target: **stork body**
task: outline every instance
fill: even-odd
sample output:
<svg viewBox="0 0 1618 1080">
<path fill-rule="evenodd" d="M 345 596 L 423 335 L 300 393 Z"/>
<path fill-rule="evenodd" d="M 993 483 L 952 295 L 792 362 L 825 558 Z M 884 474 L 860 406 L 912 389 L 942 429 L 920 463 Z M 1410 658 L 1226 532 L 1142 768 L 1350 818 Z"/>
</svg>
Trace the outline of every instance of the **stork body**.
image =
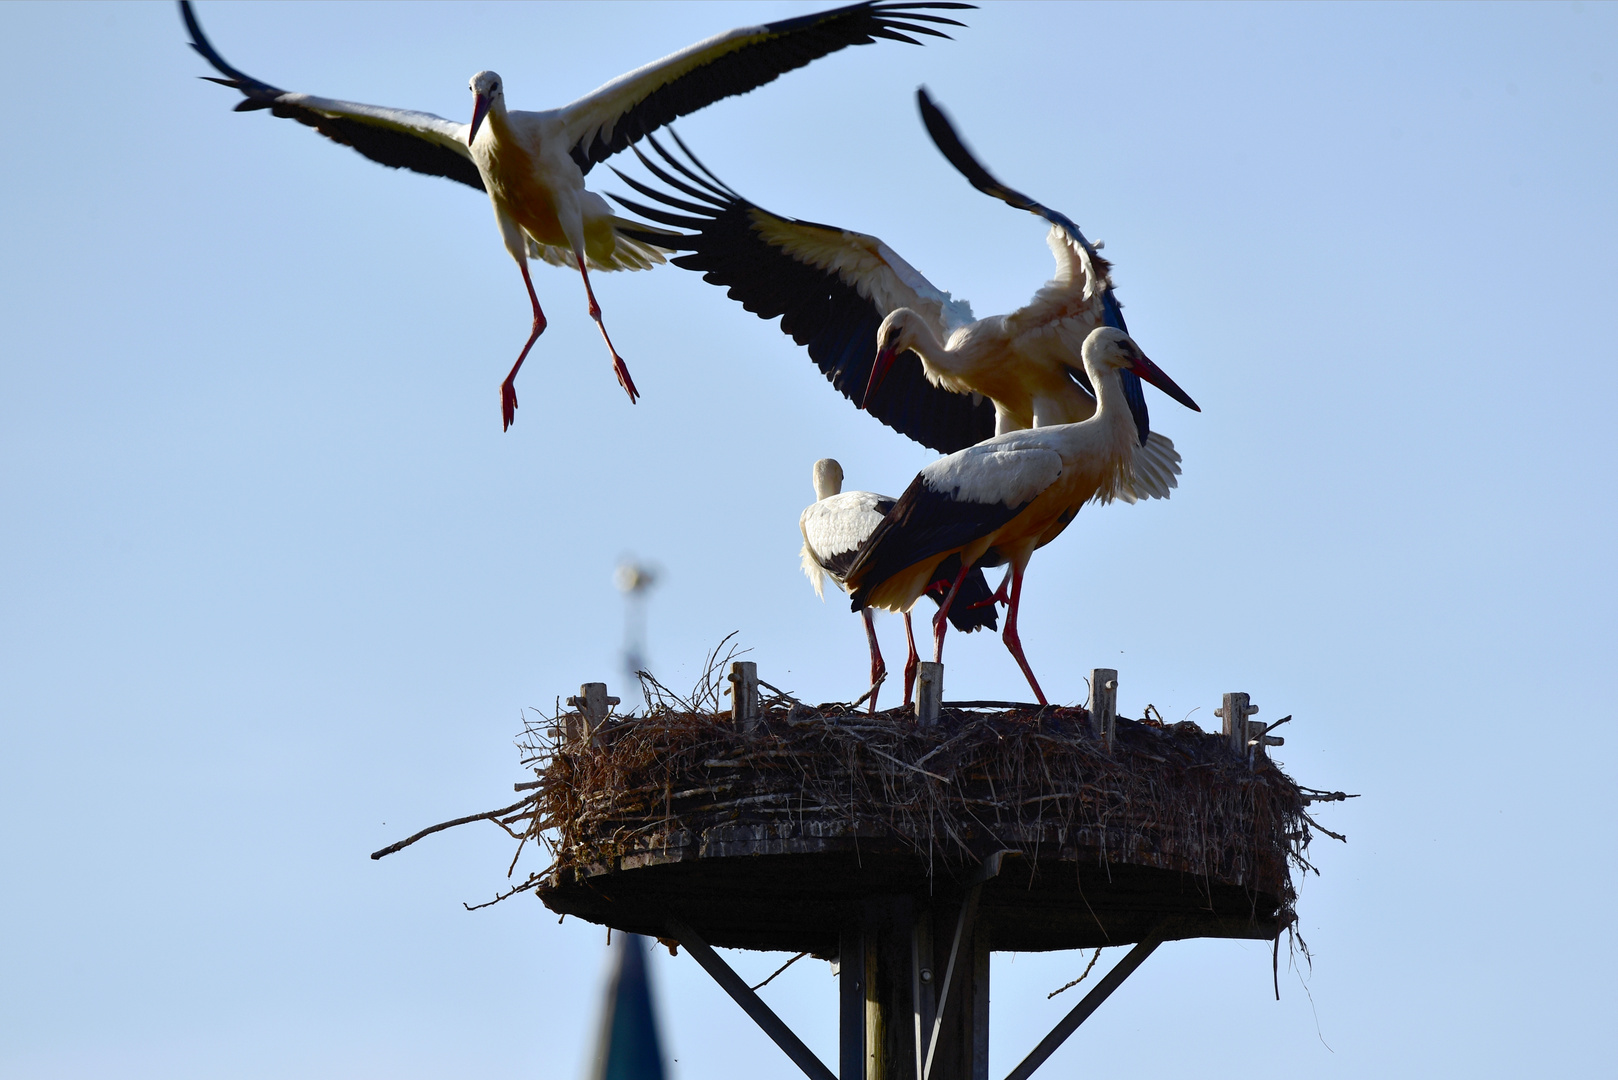
<svg viewBox="0 0 1618 1080">
<path fill-rule="evenodd" d="M 813 480 L 817 501 L 804 510 L 799 521 L 804 540 L 800 555 L 802 567 L 818 595 L 823 598 L 823 580 L 828 575 L 839 588 L 844 587 L 844 575 L 860 549 L 896 502 L 892 498 L 865 491 L 841 492 L 843 470 L 837 461 L 827 458 L 814 463 Z M 967 574 L 949 620 L 963 632 L 996 627 L 997 617 L 981 569 Z M 875 712 L 878 690 L 886 674 L 869 607 L 860 608 L 871 654 L 870 712 Z M 910 704 L 919 657 L 914 641 L 909 608 L 903 611 L 908 649 L 906 666 L 904 705 Z M 922 589 L 937 602 L 942 602 L 959 569 L 946 559 L 930 588 Z"/>
<path fill-rule="evenodd" d="M 1027 305 L 1011 313 L 975 319 L 969 304 L 938 288 L 876 236 L 771 214 L 725 186 L 680 143 L 685 162 L 651 139 L 663 165 L 636 151 L 642 162 L 678 195 L 618 174 L 660 208 L 618 197 L 623 206 L 661 225 L 696 230 L 683 235 L 635 230 L 633 236 L 658 239 L 665 249 L 688 252 L 673 259 L 675 265 L 698 271 L 762 318 L 781 317 L 781 329 L 803 345 L 838 390 L 888 426 L 934 449 L 951 453 L 1008 431 L 1082 421 L 1096 414 L 1096 401 L 1083 370 L 1080 350 L 1089 331 L 1106 324 L 1125 329 L 1107 263 L 1070 220 L 1013 192 L 1021 209 L 1035 207 L 1053 223 L 1047 241 L 1056 259 L 1056 272 Z M 1170 439 L 1149 430 L 1149 417 L 1138 379 L 1126 370 L 1123 389 L 1141 446 L 1118 498 L 1166 498 L 1177 484 L 1180 458 Z M 974 161 L 956 138 L 946 154 L 959 167 Z M 954 134 L 923 93 L 923 111 L 936 113 L 928 128 Z"/>
<path fill-rule="evenodd" d="M 503 426 L 509 429 L 517 407 L 514 378 L 547 323 L 527 268 L 530 257 L 579 270 L 591 315 L 606 342 L 619 383 L 634 403 L 639 393 L 606 331 L 589 278 L 589 270 L 646 269 L 664 260 L 656 242 L 625 236 L 605 200 L 585 188 L 584 175 L 596 164 L 667 122 L 726 97 L 749 91 L 831 52 L 884 37 L 918 44 L 909 34 L 948 36 L 926 24 L 962 25 L 924 10 L 972 6 L 951 2 L 862 3 L 718 35 L 614 80 L 563 108 L 534 113 L 507 110 L 502 79 L 492 71 L 478 72 L 469 83 L 475 100 L 471 124 L 460 124 L 426 113 L 349 102 L 284 91 L 231 68 L 205 38 L 188 0 L 179 3 L 195 49 L 224 77 L 210 79 L 243 93 L 237 111 L 266 110 L 299 121 L 383 164 L 453 179 L 488 193 L 506 247 L 521 271 L 533 311 L 532 332 L 501 388 Z"/>
<path fill-rule="evenodd" d="M 1198 408 L 1121 330 L 1104 326 L 1091 331 L 1081 350 L 1086 372 L 1099 397 L 1096 414 L 1083 422 L 1009 432 L 934 462 L 921 471 L 862 547 L 844 577 L 855 609 L 874 607 L 906 611 L 938 576 L 941 563 L 970 568 L 982 561 L 1010 563 L 1008 609 L 1002 637 L 1041 704 L 1047 702 L 1024 656 L 1017 630 L 1023 576 L 1033 552 L 1059 535 L 1086 502 L 1117 499 L 1125 491 L 1138 441 L 1119 373 L 1127 370 L 1151 382 L 1191 409 Z M 952 588 L 934 621 L 935 660 L 941 660 L 944 621 L 959 598 Z"/>
</svg>

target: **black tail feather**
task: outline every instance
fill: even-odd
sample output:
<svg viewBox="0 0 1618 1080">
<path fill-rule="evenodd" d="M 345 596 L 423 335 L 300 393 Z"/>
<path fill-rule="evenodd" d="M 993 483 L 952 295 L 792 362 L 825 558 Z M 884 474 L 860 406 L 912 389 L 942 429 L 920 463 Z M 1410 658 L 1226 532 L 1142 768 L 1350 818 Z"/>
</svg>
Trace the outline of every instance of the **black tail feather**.
<svg viewBox="0 0 1618 1080">
<path fill-rule="evenodd" d="M 996 606 L 990 601 L 993 594 L 987 583 L 981 568 L 975 566 L 963 581 L 948 614 L 949 621 L 959 632 L 968 633 L 981 629 L 997 630 L 998 618 Z M 940 564 L 934 572 L 934 581 L 952 583 L 960 570 L 960 558 L 958 553 L 950 556 Z M 925 593 L 936 604 L 941 606 L 948 593 L 948 585 L 936 585 Z"/>
</svg>

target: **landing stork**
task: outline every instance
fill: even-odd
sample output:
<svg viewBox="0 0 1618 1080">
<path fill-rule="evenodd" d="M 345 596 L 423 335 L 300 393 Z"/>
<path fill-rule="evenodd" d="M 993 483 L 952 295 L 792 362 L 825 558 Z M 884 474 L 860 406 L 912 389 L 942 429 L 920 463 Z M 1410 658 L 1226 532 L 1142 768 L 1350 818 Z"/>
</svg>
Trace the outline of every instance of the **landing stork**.
<svg viewBox="0 0 1618 1080">
<path fill-rule="evenodd" d="M 854 611 L 870 607 L 906 611 L 937 578 L 941 562 L 958 558 L 957 583 L 979 562 L 1010 562 L 1008 610 L 1002 637 L 1042 706 L 1047 701 L 1023 653 L 1017 629 L 1023 574 L 1034 550 L 1057 537 L 1087 501 L 1110 502 L 1124 490 L 1138 442 L 1120 376 L 1125 370 L 1151 382 L 1188 408 L 1201 409 L 1119 329 L 1099 326 L 1088 335 L 1080 352 L 1087 375 L 1099 395 L 1096 415 L 1083 422 L 1010 432 L 933 462 L 921 471 L 864 544 L 844 575 Z M 934 618 L 935 660 L 941 660 L 945 621 L 958 597 L 953 587 Z"/>
<path fill-rule="evenodd" d="M 547 323 L 528 272 L 528 257 L 578 269 L 583 280 L 590 314 L 605 340 L 617 379 L 633 403 L 639 395 L 627 367 L 608 336 L 589 278 L 589 270 L 645 269 L 664 261 L 656 243 L 625 236 L 606 201 L 584 187 L 584 176 L 594 165 L 674 119 L 729 96 L 744 93 L 834 51 L 884 38 L 919 44 L 910 34 L 948 37 L 927 24 L 963 25 L 925 10 L 972 7 L 956 2 L 861 3 L 721 34 L 626 74 L 567 106 L 541 112 L 508 111 L 501 77 L 492 71 L 477 72 L 468 83 L 475 100 L 470 124 L 460 124 L 426 113 L 340 101 L 280 90 L 228 65 L 203 34 L 189 0 L 179 0 L 192 45 L 223 77 L 209 79 L 242 92 L 236 111 L 270 110 L 273 115 L 294 119 L 382 164 L 449 178 L 488 193 L 506 249 L 519 265 L 534 313 L 530 336 L 501 387 L 503 427 L 510 428 L 517 405 L 513 379 Z"/>
<path fill-rule="evenodd" d="M 823 582 L 827 575 L 841 588 L 844 574 L 860 548 L 896 503 L 892 498 L 865 491 L 842 492 L 843 469 L 835 459 L 818 459 L 812 470 L 817 501 L 804 510 L 799 520 L 804 542 L 800 553 L 802 567 L 817 595 L 824 599 Z M 997 614 L 981 570 L 975 568 L 965 575 L 948 620 L 963 633 L 997 626 Z M 878 690 L 887 673 L 879 648 L 870 607 L 860 608 L 871 654 L 871 688 L 869 692 L 869 711 L 875 713 Z M 908 653 L 904 674 L 904 706 L 910 705 L 919 657 L 913 636 L 910 610 L 903 611 Z M 942 603 L 958 575 L 959 567 L 953 559 L 945 559 L 924 592 L 937 603 Z"/>
<path fill-rule="evenodd" d="M 876 236 L 773 214 L 748 201 L 718 180 L 674 134 L 687 163 L 650 138 L 663 166 L 635 151 L 649 170 L 679 195 L 618 174 L 658 207 L 614 196 L 624 207 L 662 225 L 696 231 L 682 235 L 645 231 L 632 233 L 686 253 L 671 261 L 698 272 L 762 318 L 781 317 L 781 328 L 806 349 L 835 387 L 886 425 L 934 449 L 951 453 L 1005 431 L 1088 420 L 1097 410 L 1079 355 L 1086 334 L 1099 325 L 1124 326 L 1121 311 L 1112 292 L 1109 265 L 1068 219 L 1019 196 L 1025 208 L 1038 207 L 1053 223 L 1048 242 L 1056 258 L 1056 274 L 1026 306 L 1009 314 L 975 319 L 969 304 L 936 287 Z M 1134 374 L 1124 371 L 1124 390 L 1142 445 L 1119 499 L 1166 498 L 1177 484 L 1180 458 L 1169 439 L 1148 430 L 1147 404 Z M 974 162 L 923 91 L 922 110 L 935 139 L 958 167 Z"/>
</svg>

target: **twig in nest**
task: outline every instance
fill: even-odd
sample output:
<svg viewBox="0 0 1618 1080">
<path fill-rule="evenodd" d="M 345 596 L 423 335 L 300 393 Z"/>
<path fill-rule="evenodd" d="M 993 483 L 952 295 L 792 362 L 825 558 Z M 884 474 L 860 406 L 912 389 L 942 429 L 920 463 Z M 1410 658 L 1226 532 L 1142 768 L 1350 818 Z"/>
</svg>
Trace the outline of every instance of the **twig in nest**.
<svg viewBox="0 0 1618 1080">
<path fill-rule="evenodd" d="M 791 693 L 780 689 L 760 678 L 758 682 L 760 686 L 773 692 L 775 697 L 769 700 L 781 700 L 793 702 L 795 704 L 804 704 Z"/>
<path fill-rule="evenodd" d="M 864 748 L 868 751 L 886 759 L 904 768 L 945 783 L 949 782 L 948 778 L 939 775 L 919 768 L 870 745 L 862 741 Z"/>
<path fill-rule="evenodd" d="M 878 692 L 880 688 L 886 680 L 886 673 L 884 672 L 883 677 L 879 679 L 866 691 L 858 698 L 846 706 L 846 712 L 853 713 L 862 704 Z"/>
<path fill-rule="evenodd" d="M 524 883 L 515 887 L 503 894 L 498 894 L 493 900 L 477 905 L 468 905 L 463 902 L 463 907 L 468 911 L 473 911 L 492 906 L 518 893 L 534 888 L 541 880 L 538 875 L 533 875 Z"/>
<path fill-rule="evenodd" d="M 767 985 L 794 963 L 810 954 L 806 951 L 798 954 L 790 959 L 767 978 L 758 984 L 749 988 L 755 992 Z"/>
<path fill-rule="evenodd" d="M 1098 947 L 1095 951 L 1084 971 L 1080 976 L 1047 995 L 1047 1000 L 1053 998 L 1062 992 L 1082 982 L 1090 973 L 1098 961 L 1102 950 Z"/>
<path fill-rule="evenodd" d="M 1332 831 L 1322 826 L 1304 811 L 1300 810 L 1300 815 L 1319 831 L 1332 838 L 1346 843 L 1346 836 Z"/>
<path fill-rule="evenodd" d="M 497 810 L 467 816 L 426 828 L 403 840 L 372 853 L 370 859 L 376 860 L 400 850 L 431 834 L 464 824 L 480 820 L 498 818 L 515 811 L 537 799 L 538 795 L 532 795 L 510 806 Z"/>
<path fill-rule="evenodd" d="M 1321 802 L 1342 801 L 1352 798 L 1357 798 L 1361 796 L 1357 794 L 1350 795 L 1341 791 L 1335 792 L 1325 792 L 1299 785 L 1299 789 L 1306 797 L 1308 802 Z"/>
</svg>

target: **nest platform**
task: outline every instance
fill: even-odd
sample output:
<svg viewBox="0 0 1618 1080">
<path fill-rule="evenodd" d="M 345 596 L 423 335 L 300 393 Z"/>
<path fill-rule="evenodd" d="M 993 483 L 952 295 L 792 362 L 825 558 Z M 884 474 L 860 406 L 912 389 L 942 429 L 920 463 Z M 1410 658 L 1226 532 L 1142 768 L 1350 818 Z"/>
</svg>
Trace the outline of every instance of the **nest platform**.
<svg viewBox="0 0 1618 1080">
<path fill-rule="evenodd" d="M 1195 937 L 1275 939 L 1295 916 L 1291 867 L 1306 866 L 1308 795 L 1262 753 L 1236 754 L 1228 737 L 1188 724 L 1117 718 L 1109 745 L 1084 708 L 944 708 L 926 728 L 900 709 L 869 715 L 838 704 L 815 708 L 792 702 L 736 723 L 724 713 L 653 710 L 648 715 L 560 721 L 528 746 L 540 780 L 532 802 L 503 822 L 514 831 L 544 837 L 555 859 L 528 884 L 552 911 L 630 932 L 662 937 L 675 917 L 715 946 L 838 955 L 840 937 L 879 898 L 899 898 L 918 908 L 954 901 L 978 883 L 977 930 L 996 951 L 1047 951 Z"/>
</svg>

